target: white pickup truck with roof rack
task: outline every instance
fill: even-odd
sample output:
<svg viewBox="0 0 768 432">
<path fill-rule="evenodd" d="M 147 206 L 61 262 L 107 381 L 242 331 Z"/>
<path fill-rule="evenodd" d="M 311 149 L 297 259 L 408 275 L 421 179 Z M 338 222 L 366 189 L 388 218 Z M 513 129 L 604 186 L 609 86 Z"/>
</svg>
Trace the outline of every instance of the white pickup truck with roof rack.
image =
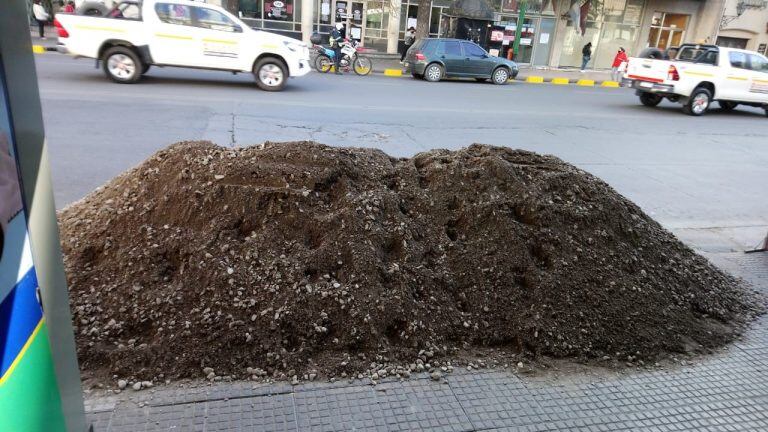
<svg viewBox="0 0 768 432">
<path fill-rule="evenodd" d="M 705 113 L 713 101 L 717 101 L 722 109 L 731 110 L 740 104 L 763 108 L 768 116 L 768 60 L 765 56 L 751 51 L 707 45 L 684 44 L 678 48 L 674 59 L 630 58 L 622 83 L 626 87 L 630 87 L 636 90 L 642 104 L 652 107 L 656 106 L 664 99 L 681 103 L 685 112 L 690 115 L 699 116 Z"/>
<path fill-rule="evenodd" d="M 220 7 L 190 0 L 128 0 L 120 3 L 104 16 L 89 16 L 59 13 L 54 23 L 58 32 L 58 50 L 75 57 L 93 58 L 101 62 L 106 76 L 118 83 L 135 83 L 152 65 L 182 67 L 253 73 L 259 88 L 269 91 L 283 90 L 289 77 L 303 76 L 310 71 L 308 47 L 298 40 L 262 31 L 252 29 L 236 17 Z"/>
</svg>

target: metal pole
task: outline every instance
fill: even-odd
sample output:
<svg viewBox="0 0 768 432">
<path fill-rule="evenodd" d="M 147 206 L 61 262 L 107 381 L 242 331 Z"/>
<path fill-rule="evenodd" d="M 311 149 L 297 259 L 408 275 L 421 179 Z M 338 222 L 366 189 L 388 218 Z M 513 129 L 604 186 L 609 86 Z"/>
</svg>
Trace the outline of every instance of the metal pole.
<svg viewBox="0 0 768 432">
<path fill-rule="evenodd" d="M 525 20 L 526 11 L 527 7 L 527 0 L 522 0 L 519 6 L 519 11 L 518 20 L 516 28 L 515 37 L 513 44 L 513 59 L 516 60 L 519 52 L 520 42 L 523 24 Z"/>
</svg>

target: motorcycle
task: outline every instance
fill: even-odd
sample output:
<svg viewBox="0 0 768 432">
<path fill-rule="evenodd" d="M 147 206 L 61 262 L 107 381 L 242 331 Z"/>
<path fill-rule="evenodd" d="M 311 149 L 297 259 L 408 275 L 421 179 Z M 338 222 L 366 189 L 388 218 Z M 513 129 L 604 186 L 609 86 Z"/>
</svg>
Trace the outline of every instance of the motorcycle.
<svg viewBox="0 0 768 432">
<path fill-rule="evenodd" d="M 371 60 L 367 57 L 358 54 L 362 49 L 358 42 L 345 40 L 341 45 L 341 58 L 339 64 L 341 69 L 348 72 L 352 68 L 356 74 L 364 76 L 370 74 L 373 68 Z M 320 72 L 325 73 L 331 70 L 334 65 L 335 51 L 331 49 L 316 44 L 312 46 L 317 51 L 317 56 L 315 60 L 315 69 Z"/>
</svg>

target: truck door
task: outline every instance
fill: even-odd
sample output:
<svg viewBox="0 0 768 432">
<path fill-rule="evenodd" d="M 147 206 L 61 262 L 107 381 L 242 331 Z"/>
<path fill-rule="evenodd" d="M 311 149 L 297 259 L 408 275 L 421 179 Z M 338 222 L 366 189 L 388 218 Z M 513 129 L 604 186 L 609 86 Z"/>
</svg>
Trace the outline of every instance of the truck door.
<svg viewBox="0 0 768 432">
<path fill-rule="evenodd" d="M 768 59 L 760 55 L 754 54 L 749 54 L 750 59 L 751 81 L 749 91 L 749 100 L 753 102 L 758 102 L 768 104 Z"/>
<path fill-rule="evenodd" d="M 243 30 L 240 26 L 220 11 L 202 6 L 192 6 L 194 31 L 198 40 L 196 54 L 199 59 L 199 64 L 203 66 L 218 69 L 241 70 L 240 49 Z"/>
<path fill-rule="evenodd" d="M 718 99 L 737 101 L 748 98 L 751 79 L 751 72 L 749 68 L 748 54 L 738 51 L 729 51 L 727 58 L 723 59 L 721 65 L 724 69 L 725 75 L 722 81 L 718 87 L 717 96 Z"/>
<path fill-rule="evenodd" d="M 199 42 L 195 40 L 192 12 L 192 6 L 169 3 L 156 3 L 153 11 L 145 9 L 144 13 L 150 42 L 149 47 L 153 62 L 159 64 L 189 66 L 198 66 L 199 60 L 196 48 Z"/>
</svg>

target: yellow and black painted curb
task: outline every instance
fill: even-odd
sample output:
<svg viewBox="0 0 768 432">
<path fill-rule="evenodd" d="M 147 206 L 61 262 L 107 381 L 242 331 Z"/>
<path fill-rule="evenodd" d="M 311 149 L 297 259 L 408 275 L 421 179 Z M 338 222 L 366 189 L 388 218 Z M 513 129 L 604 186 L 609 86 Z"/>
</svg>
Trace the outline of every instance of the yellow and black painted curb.
<svg viewBox="0 0 768 432">
<path fill-rule="evenodd" d="M 58 48 L 48 46 L 48 47 L 41 45 L 32 45 L 32 50 L 34 54 L 43 54 L 47 52 L 56 52 Z"/>
<path fill-rule="evenodd" d="M 519 81 L 534 84 L 544 84 L 559 85 L 563 86 L 572 85 L 583 87 L 619 88 L 621 83 L 608 80 L 604 81 L 598 81 L 590 79 L 571 79 L 564 77 L 556 77 L 548 79 L 542 76 L 524 76 L 509 81 Z M 382 72 L 384 76 L 395 77 L 401 77 L 405 76 L 401 69 L 386 69 Z"/>
</svg>

